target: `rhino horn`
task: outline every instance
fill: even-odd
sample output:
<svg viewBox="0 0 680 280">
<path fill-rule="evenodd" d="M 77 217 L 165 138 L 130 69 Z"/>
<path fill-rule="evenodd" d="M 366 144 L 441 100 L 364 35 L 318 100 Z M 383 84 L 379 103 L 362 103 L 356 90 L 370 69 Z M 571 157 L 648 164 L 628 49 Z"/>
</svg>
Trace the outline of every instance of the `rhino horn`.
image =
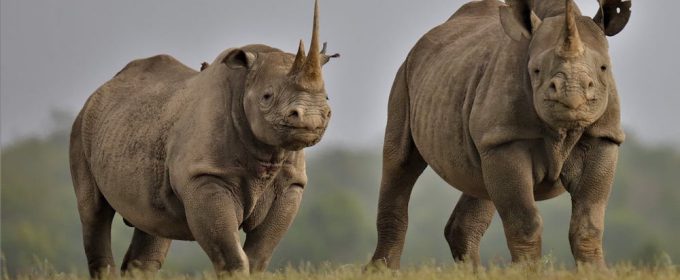
<svg viewBox="0 0 680 280">
<path fill-rule="evenodd" d="M 302 71 L 303 68 L 305 63 L 306 57 L 304 44 L 302 40 L 300 40 L 298 50 L 292 67 L 289 73 L 290 76 L 295 76 Z"/>
<path fill-rule="evenodd" d="M 572 0 L 566 0 L 565 27 L 564 37 L 562 44 L 559 49 L 558 55 L 565 58 L 570 58 L 579 56 L 583 53 L 584 49 L 576 23 L 576 16 L 574 4 Z"/>
<path fill-rule="evenodd" d="M 319 38 L 319 11 L 318 0 L 316 0 L 315 3 L 312 38 L 310 44 L 310 48 L 303 67 L 297 78 L 298 78 L 298 83 L 305 88 L 316 89 L 321 89 L 323 86 L 323 82 L 321 70 L 321 58 Z"/>
</svg>

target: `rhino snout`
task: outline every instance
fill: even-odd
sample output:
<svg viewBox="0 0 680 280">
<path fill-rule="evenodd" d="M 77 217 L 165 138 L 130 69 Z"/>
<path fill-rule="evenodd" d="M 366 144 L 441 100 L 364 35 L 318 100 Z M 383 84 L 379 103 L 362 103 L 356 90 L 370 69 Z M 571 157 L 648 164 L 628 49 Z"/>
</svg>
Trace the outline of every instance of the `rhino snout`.
<svg viewBox="0 0 680 280">
<path fill-rule="evenodd" d="M 576 93 L 577 94 L 568 94 L 568 95 L 561 98 L 558 98 L 556 101 L 563 105 L 565 107 L 573 110 L 578 109 L 587 102 L 587 101 L 584 95 Z"/>
<path fill-rule="evenodd" d="M 300 106 L 291 109 L 287 112 L 285 120 L 286 124 L 294 128 L 312 130 L 317 130 L 321 129 L 325 127 L 327 117 L 330 115 L 330 110 L 324 110 L 324 112 L 311 112 Z"/>
<path fill-rule="evenodd" d="M 593 87 L 593 82 L 590 78 L 586 77 L 581 81 L 577 80 L 573 81 L 568 81 L 560 77 L 556 77 L 550 80 L 547 95 L 547 100 L 555 102 L 570 110 L 575 110 L 579 109 L 591 99 L 589 92 Z"/>
</svg>

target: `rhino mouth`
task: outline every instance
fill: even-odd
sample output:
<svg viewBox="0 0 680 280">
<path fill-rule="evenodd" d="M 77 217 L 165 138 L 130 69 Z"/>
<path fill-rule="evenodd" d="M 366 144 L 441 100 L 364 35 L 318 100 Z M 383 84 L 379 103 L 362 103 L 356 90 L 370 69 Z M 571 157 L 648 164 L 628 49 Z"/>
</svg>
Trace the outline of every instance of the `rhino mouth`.
<svg viewBox="0 0 680 280">
<path fill-rule="evenodd" d="M 292 125 L 288 124 L 280 124 L 279 126 L 281 130 L 286 132 L 287 133 L 295 135 L 304 134 L 313 134 L 318 135 L 322 134 L 325 130 L 325 127 L 309 128 L 310 127 Z"/>
<path fill-rule="evenodd" d="M 545 99 L 544 101 L 549 109 L 552 115 L 559 119 L 579 121 L 580 120 L 588 119 L 591 112 L 593 106 L 598 101 L 594 99 L 589 100 L 585 103 L 575 108 L 569 107 L 563 104 L 557 100 L 551 99 Z"/>
<path fill-rule="evenodd" d="M 325 127 L 312 128 L 287 124 L 279 124 L 279 130 L 284 139 L 286 139 L 284 146 L 291 146 L 289 147 L 295 150 L 298 150 L 302 148 L 311 146 L 319 142 L 322 136 L 325 131 Z"/>
<path fill-rule="evenodd" d="M 316 129 L 312 130 L 306 129 L 301 129 L 297 128 L 289 132 L 292 138 L 301 142 L 312 143 L 316 143 L 321 137 L 323 133 L 323 129 Z"/>
<path fill-rule="evenodd" d="M 557 127 L 566 128 L 572 128 L 583 127 L 587 126 L 591 123 L 592 117 L 588 110 L 580 109 L 571 109 L 562 107 L 558 105 L 551 109 L 547 112 L 547 116 L 541 117 L 545 121 Z"/>
</svg>

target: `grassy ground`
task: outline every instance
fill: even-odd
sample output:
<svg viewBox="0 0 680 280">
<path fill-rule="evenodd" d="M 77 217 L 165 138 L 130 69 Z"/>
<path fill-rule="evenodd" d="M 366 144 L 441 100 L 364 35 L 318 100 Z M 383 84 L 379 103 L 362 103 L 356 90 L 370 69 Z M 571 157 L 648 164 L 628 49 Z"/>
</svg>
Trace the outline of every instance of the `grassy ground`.
<svg viewBox="0 0 680 280">
<path fill-rule="evenodd" d="M 252 275 L 235 275 L 227 279 L 298 280 L 316 279 L 327 280 L 362 279 L 371 280 L 404 279 L 422 280 L 437 279 L 501 279 L 505 280 L 522 279 L 620 279 L 680 279 L 680 271 L 677 266 L 672 265 L 658 266 L 637 266 L 626 264 L 622 264 L 611 267 L 606 271 L 590 268 L 570 269 L 548 265 L 533 269 L 519 266 L 488 266 L 475 271 L 471 266 L 465 265 L 438 266 L 434 265 L 427 265 L 403 269 L 397 272 L 391 271 L 363 272 L 360 265 L 324 265 L 320 267 L 303 266 L 296 268 L 290 268 L 275 272 L 260 273 Z M 36 267 L 34 272 L 11 278 L 4 274 L 3 279 L 34 279 L 38 280 L 47 279 L 89 279 L 85 276 L 69 273 L 56 272 L 48 266 Z M 194 275 L 188 275 L 170 274 L 161 272 L 156 276 L 137 272 L 122 279 L 171 279 L 175 280 L 208 279 L 216 279 L 214 273 L 210 272 Z"/>
</svg>

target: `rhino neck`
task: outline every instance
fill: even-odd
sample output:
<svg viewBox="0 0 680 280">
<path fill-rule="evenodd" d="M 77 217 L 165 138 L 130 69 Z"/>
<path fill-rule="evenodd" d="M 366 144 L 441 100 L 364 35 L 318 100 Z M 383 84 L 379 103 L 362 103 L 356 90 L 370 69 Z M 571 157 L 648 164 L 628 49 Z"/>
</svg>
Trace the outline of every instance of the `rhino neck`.
<svg viewBox="0 0 680 280">
<path fill-rule="evenodd" d="M 230 84 L 231 98 L 226 98 L 227 103 L 225 107 L 231 110 L 231 125 L 240 146 L 251 164 L 247 164 L 258 169 L 261 165 L 278 167 L 286 159 L 287 151 L 280 147 L 268 145 L 257 139 L 251 129 L 245 114 L 244 103 L 244 83 L 243 81 Z"/>
<path fill-rule="evenodd" d="M 544 139 L 547 164 L 547 172 L 548 170 L 547 178 L 551 181 L 557 181 L 562 171 L 563 166 L 575 145 L 577 144 L 584 132 L 584 129 L 573 129 L 569 130 L 565 129 L 556 130 L 548 129 L 548 130 Z"/>
</svg>

